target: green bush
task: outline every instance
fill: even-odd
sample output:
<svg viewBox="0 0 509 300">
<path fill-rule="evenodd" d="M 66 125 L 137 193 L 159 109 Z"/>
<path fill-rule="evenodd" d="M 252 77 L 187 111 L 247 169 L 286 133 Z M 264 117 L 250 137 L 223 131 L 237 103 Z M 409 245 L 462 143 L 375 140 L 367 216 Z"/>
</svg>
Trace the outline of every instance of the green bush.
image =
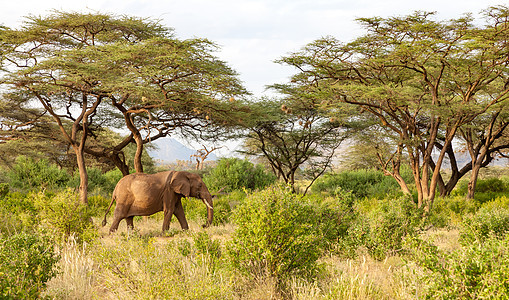
<svg viewBox="0 0 509 300">
<path fill-rule="evenodd" d="M 204 181 L 210 190 L 218 190 L 222 189 L 226 192 L 230 192 L 236 190 L 240 190 L 244 188 L 252 190 L 261 189 L 276 182 L 276 177 L 271 173 L 266 172 L 261 165 L 254 165 L 247 160 L 243 160 L 236 158 L 221 158 L 216 167 L 210 171 L 210 173 L 204 176 Z"/>
<path fill-rule="evenodd" d="M 44 289 L 48 281 L 56 275 L 56 271 L 55 266 L 59 259 L 55 252 L 54 247 L 47 236 L 24 233 L 20 233 L 10 236 L 0 235 L 0 298 L 5 299 L 36 299 Z"/>
<path fill-rule="evenodd" d="M 296 195 L 292 193 L 289 188 L 272 187 L 248 196 L 245 201 L 236 208 L 233 214 L 233 220 L 237 226 L 228 249 L 231 262 L 234 267 L 247 274 L 258 276 L 268 275 L 276 279 L 279 284 L 284 283 L 285 279 L 292 275 L 307 277 L 316 274 L 317 268 L 317 259 L 321 256 L 319 236 L 314 225 L 313 208 L 305 203 Z"/>
<path fill-rule="evenodd" d="M 18 156 L 12 169 L 6 173 L 9 180 L 9 185 L 16 188 L 23 189 L 30 189 L 42 187 L 52 188 L 65 187 L 69 182 L 71 178 L 67 172 L 59 168 L 55 164 L 50 164 L 47 160 L 43 159 L 36 161 L 32 158 L 23 156 Z"/>
<path fill-rule="evenodd" d="M 196 222 L 198 223 L 205 224 L 207 216 L 207 209 L 206 205 L 202 202 L 202 200 L 194 198 L 182 198 L 182 202 L 185 214 L 187 220 L 191 220 Z M 171 219 L 176 221 L 176 218 Z M 215 206 L 214 208 L 214 213 L 215 211 Z"/>
<path fill-rule="evenodd" d="M 338 254 L 345 257 L 354 257 L 358 246 L 350 236 L 349 231 L 355 223 L 358 216 L 358 214 L 353 207 L 354 203 L 354 198 L 350 194 L 342 197 L 338 196 L 325 198 L 318 196 L 311 195 L 306 197 L 306 200 L 312 208 L 312 213 L 309 217 L 310 221 L 314 220 L 320 239 L 319 239 L 322 249 Z"/>
<path fill-rule="evenodd" d="M 465 244 L 471 243 L 475 241 L 483 242 L 485 240 L 489 237 L 502 238 L 509 233 L 509 208 L 490 206 L 485 207 L 481 207 L 477 213 L 465 217 L 462 226 L 460 233 L 460 241 Z"/>
<path fill-rule="evenodd" d="M 213 272 L 218 265 L 220 259 L 222 255 L 221 248 L 221 244 L 219 240 L 212 240 L 210 236 L 205 232 L 199 232 L 193 235 L 194 247 L 194 255 L 198 256 L 197 262 L 208 266 Z"/>
<path fill-rule="evenodd" d="M 112 194 L 115 187 L 118 182 L 123 176 L 120 170 L 116 169 L 103 173 L 100 169 L 96 168 L 87 168 L 87 172 L 89 177 L 88 187 L 88 191 L 95 194 L 108 195 Z M 73 187 L 78 187 L 80 182 L 79 173 L 80 172 L 76 171 L 73 176 L 71 181 L 69 182 L 68 186 Z"/>
<path fill-rule="evenodd" d="M 231 212 L 232 212 L 228 198 L 220 197 L 215 199 L 214 200 L 214 214 L 213 225 L 222 225 L 227 224 L 230 220 Z"/>
<path fill-rule="evenodd" d="M 109 194 L 113 193 L 114 190 L 118 182 L 123 176 L 122 172 L 118 169 L 113 169 L 115 170 L 112 170 L 102 174 L 104 180 L 102 188 L 105 192 Z"/>
<path fill-rule="evenodd" d="M 54 236 L 58 240 L 66 240 L 68 236 L 73 235 L 80 241 L 88 241 L 94 238 L 97 233 L 91 221 L 96 212 L 85 204 L 80 203 L 78 194 L 71 189 L 65 189 L 54 194 L 41 192 L 35 195 L 34 199 L 34 203 L 39 212 L 39 216 L 42 225 L 52 231 Z"/>
<path fill-rule="evenodd" d="M 388 195 L 401 195 L 401 190 L 398 184 L 392 177 L 386 176 L 381 172 L 376 170 L 355 170 L 353 171 L 345 171 L 338 173 L 329 173 L 324 175 L 315 182 L 312 187 L 312 191 L 316 193 L 327 193 L 333 195 L 350 192 L 356 197 L 373 197 L 382 198 Z"/>
<path fill-rule="evenodd" d="M 9 185 L 6 183 L 0 183 L 0 198 L 2 198 L 6 196 L 9 192 Z"/>
<path fill-rule="evenodd" d="M 474 197 L 476 202 L 482 204 L 490 201 L 498 197 L 506 195 L 509 193 L 509 185 L 503 180 L 499 178 L 488 178 L 484 179 L 478 179 L 476 184 L 475 193 Z M 466 196 L 468 189 L 468 180 L 463 180 L 458 183 L 458 187 L 454 190 L 453 195 Z"/>
<path fill-rule="evenodd" d="M 33 231 L 37 223 L 37 215 L 38 213 L 33 201 L 33 193 L 26 194 L 18 192 L 10 192 L 2 199 L 0 199 L 0 233 L 10 234 L 14 232 Z"/>
<path fill-rule="evenodd" d="M 232 213 L 232 206 L 235 206 L 242 202 L 246 197 L 246 193 L 242 191 L 234 191 L 226 195 L 222 195 L 217 197 L 213 199 L 214 213 L 213 224 L 214 226 L 226 224 L 230 221 L 230 217 Z M 201 200 L 193 199 L 183 199 L 182 201 L 186 217 L 188 220 L 192 220 L 199 223 L 205 223 L 207 214 L 207 209 Z"/>
<path fill-rule="evenodd" d="M 462 221 L 464 216 L 470 214 L 475 213 L 479 209 L 479 205 L 475 200 L 465 199 L 465 196 L 454 195 L 456 196 L 444 197 L 438 197 L 434 202 L 433 208 L 431 212 L 428 220 L 430 224 L 438 228 L 442 228 L 451 225 L 459 225 Z"/>
<path fill-rule="evenodd" d="M 363 211 L 362 202 L 358 205 L 359 215 L 355 225 L 348 230 L 353 239 L 367 248 L 368 252 L 374 259 L 383 260 L 388 256 L 396 254 L 403 249 L 403 238 L 413 235 L 417 233 L 422 222 L 422 211 L 417 209 L 415 204 L 407 197 L 399 197 L 401 198 L 378 200 L 374 205 L 372 200 L 367 199 L 363 202 L 369 202 L 369 205 L 365 205 L 370 207 L 370 211 Z"/>
<path fill-rule="evenodd" d="M 91 212 L 95 216 L 104 216 L 104 212 L 107 208 L 109 205 L 111 201 L 111 197 L 106 197 L 100 194 L 95 194 L 97 195 L 89 195 L 88 198 L 88 207 L 90 208 Z"/>
<path fill-rule="evenodd" d="M 406 242 L 406 246 L 410 254 L 410 258 L 419 265 L 424 268 L 425 272 L 416 272 L 419 277 L 420 286 L 424 289 L 425 293 L 422 298 L 429 299 L 506 299 L 509 294 L 509 242 L 509 234 L 504 239 L 488 238 L 483 242 L 475 241 L 465 245 L 452 252 L 442 251 L 436 246 L 428 242 L 423 241 L 415 237 L 409 238 Z"/>
</svg>

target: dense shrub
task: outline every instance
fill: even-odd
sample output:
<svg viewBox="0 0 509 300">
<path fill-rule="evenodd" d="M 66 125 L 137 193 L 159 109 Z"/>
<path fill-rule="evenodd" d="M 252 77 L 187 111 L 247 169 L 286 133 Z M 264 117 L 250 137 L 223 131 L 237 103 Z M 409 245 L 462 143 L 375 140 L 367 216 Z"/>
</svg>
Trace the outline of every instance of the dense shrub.
<svg viewBox="0 0 509 300">
<path fill-rule="evenodd" d="M 313 208 L 302 202 L 298 195 L 292 194 L 289 189 L 277 186 L 261 191 L 248 196 L 245 201 L 236 208 L 233 215 L 234 222 L 237 226 L 230 245 L 228 248 L 231 261 L 234 267 L 248 274 L 259 276 L 268 275 L 276 279 L 279 283 L 283 283 L 285 279 L 292 275 L 308 277 L 314 275 L 317 270 L 317 259 L 321 256 L 319 236 L 314 225 Z"/>
<path fill-rule="evenodd" d="M 509 194 L 509 185 L 505 181 L 500 178 L 488 178 L 484 179 L 478 179 L 476 184 L 474 200 L 480 204 L 488 202 L 498 197 L 503 196 Z M 455 195 L 465 196 L 467 194 L 468 186 L 468 180 L 463 180 L 458 183 L 457 187 L 452 194 Z"/>
<path fill-rule="evenodd" d="M 424 290 L 419 298 L 434 299 L 506 299 L 509 294 L 509 242 L 509 234 L 503 239 L 489 237 L 482 242 L 474 241 L 465 245 L 451 252 L 440 250 L 437 246 L 414 237 L 407 240 L 407 246 L 412 260 L 424 268 L 425 272 L 419 274 L 420 285 Z"/>
<path fill-rule="evenodd" d="M 228 192 L 245 188 L 251 190 L 263 188 L 275 182 L 276 179 L 274 175 L 265 171 L 262 165 L 254 165 L 247 160 L 243 160 L 236 158 L 222 158 L 216 167 L 210 171 L 210 173 L 204 176 L 204 181 L 210 190 L 216 190 L 223 189 L 223 191 Z"/>
<path fill-rule="evenodd" d="M 360 202 L 356 207 L 359 211 L 359 216 L 356 221 L 356 224 L 349 229 L 350 234 L 352 239 L 365 246 L 369 253 L 374 259 L 381 260 L 386 258 L 387 256 L 395 254 L 403 249 L 403 239 L 407 236 L 416 234 L 422 221 L 422 211 L 417 209 L 414 203 L 407 197 L 399 197 L 401 198 L 379 200 L 369 199 Z"/>
<path fill-rule="evenodd" d="M 116 169 L 103 173 L 100 169 L 96 168 L 87 168 L 87 172 L 89 177 L 88 187 L 88 191 L 94 193 L 94 194 L 109 195 L 112 193 L 115 187 L 118 182 L 123 176 L 120 170 Z M 68 186 L 73 187 L 78 187 L 80 182 L 79 174 L 77 170 L 73 176 L 68 185 Z"/>
<path fill-rule="evenodd" d="M 462 224 L 462 229 L 460 233 L 460 236 L 462 243 L 467 244 L 476 241 L 482 242 L 489 237 L 502 238 L 509 233 L 509 207 L 486 206 L 479 209 L 479 211 L 472 215 L 466 216 Z"/>
<path fill-rule="evenodd" d="M 33 231 L 36 226 L 38 220 L 37 217 L 38 212 L 37 211 L 33 201 L 33 192 L 26 194 L 18 192 L 12 192 L 0 199 L 0 233 L 11 234 L 15 232 L 28 231 Z"/>
<path fill-rule="evenodd" d="M 70 180 L 70 176 L 66 171 L 59 168 L 55 164 L 50 164 L 47 160 L 43 159 L 36 161 L 32 158 L 24 156 L 18 156 L 13 167 L 7 174 L 10 186 L 22 189 L 29 189 L 43 187 L 54 188 L 66 186 Z"/>
<path fill-rule="evenodd" d="M 48 237 L 43 235 L 24 233 L 21 233 L 8 236 L 0 234 L 0 298 L 5 299 L 36 299 L 44 289 L 48 281 L 56 275 L 56 271 L 55 266 L 59 259 L 55 253 L 53 245 Z"/>
<path fill-rule="evenodd" d="M 41 220 L 41 224 L 49 230 L 53 232 L 53 236 L 58 240 L 66 240 L 68 236 L 73 235 L 80 241 L 86 241 L 94 238 L 97 234 L 91 221 L 96 212 L 88 206 L 79 202 L 78 194 L 70 189 L 65 189 L 54 194 L 41 192 L 35 195 L 34 199 L 34 203 L 39 213 L 39 217 Z"/>
<path fill-rule="evenodd" d="M 9 185 L 6 183 L 0 183 L 0 199 L 6 196 L 9 192 Z"/>
<path fill-rule="evenodd" d="M 319 240 L 322 248 L 327 251 L 338 254 L 345 257 L 354 257 L 358 245 L 350 235 L 349 231 L 355 223 L 358 216 L 357 211 L 353 208 L 354 202 L 354 198 L 349 194 L 347 195 L 324 198 L 320 196 L 311 195 L 306 197 L 307 202 L 312 208 L 312 213 L 309 217 L 310 222 L 314 220 L 315 226 L 320 238 Z"/>
<path fill-rule="evenodd" d="M 438 228 L 443 228 L 447 227 L 451 225 L 458 225 L 463 221 L 463 216 L 474 213 L 479 209 L 479 205 L 476 201 L 469 199 L 465 199 L 465 196 L 454 195 L 456 196 L 443 197 L 438 197 L 434 202 L 433 208 L 431 212 L 428 220 L 430 224 Z"/>
<path fill-rule="evenodd" d="M 338 173 L 329 173 L 324 175 L 315 182 L 312 187 L 312 192 L 321 193 L 323 192 L 334 195 L 350 192 L 356 197 L 373 197 L 382 198 L 388 195 L 397 195 L 401 194 L 401 190 L 398 184 L 392 177 L 386 176 L 381 172 L 376 170 L 356 170 L 352 171 L 345 171 Z"/>
</svg>

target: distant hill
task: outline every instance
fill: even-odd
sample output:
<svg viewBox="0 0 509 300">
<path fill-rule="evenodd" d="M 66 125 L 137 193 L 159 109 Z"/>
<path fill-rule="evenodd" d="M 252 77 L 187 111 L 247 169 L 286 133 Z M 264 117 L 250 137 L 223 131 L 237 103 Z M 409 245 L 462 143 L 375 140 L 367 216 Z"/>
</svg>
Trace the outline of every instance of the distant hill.
<svg viewBox="0 0 509 300">
<path fill-rule="evenodd" d="M 162 164 L 174 162 L 178 160 L 190 160 L 190 156 L 196 153 L 196 149 L 194 149 L 187 147 L 173 138 L 161 138 L 156 140 L 151 144 L 157 147 L 156 148 L 147 150 L 148 154 L 158 163 Z M 207 161 L 217 160 L 217 156 L 212 153 L 207 157 Z"/>
</svg>

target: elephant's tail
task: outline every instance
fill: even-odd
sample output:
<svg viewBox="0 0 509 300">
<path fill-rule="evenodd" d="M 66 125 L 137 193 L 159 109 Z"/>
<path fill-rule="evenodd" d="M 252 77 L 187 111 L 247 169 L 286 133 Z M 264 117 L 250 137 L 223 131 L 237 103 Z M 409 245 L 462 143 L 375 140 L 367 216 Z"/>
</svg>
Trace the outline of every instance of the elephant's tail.
<svg viewBox="0 0 509 300">
<path fill-rule="evenodd" d="M 108 223 L 107 222 L 106 218 L 111 208 L 111 207 L 115 201 L 116 200 L 116 196 L 114 192 L 112 198 L 112 199 L 110 204 L 108 208 L 105 213 L 104 220 L 103 218 L 102 226 L 104 226 Z"/>
</svg>

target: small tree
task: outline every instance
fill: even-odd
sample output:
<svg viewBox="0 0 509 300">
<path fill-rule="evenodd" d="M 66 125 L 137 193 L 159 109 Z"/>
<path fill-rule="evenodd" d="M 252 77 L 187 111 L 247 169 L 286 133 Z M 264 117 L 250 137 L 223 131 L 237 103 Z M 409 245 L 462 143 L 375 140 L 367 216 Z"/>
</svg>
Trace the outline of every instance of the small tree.
<svg viewBox="0 0 509 300">
<path fill-rule="evenodd" d="M 308 277 L 315 275 L 317 270 L 317 261 L 320 255 L 320 245 L 319 236 L 311 218 L 313 209 L 302 202 L 288 189 L 277 187 L 273 187 L 249 196 L 234 212 L 234 220 L 237 225 L 231 244 L 228 248 L 232 263 L 236 267 L 242 271 L 255 276 L 263 276 L 267 275 L 276 279 L 279 287 L 283 287 L 286 279 L 293 275 Z"/>
<path fill-rule="evenodd" d="M 196 153 L 191 155 L 190 158 L 192 158 L 194 157 L 196 161 L 196 170 L 200 170 L 203 169 L 204 163 L 204 162 L 207 158 L 212 152 L 221 148 L 222 147 L 213 147 L 209 150 L 205 145 L 202 145 L 203 148 L 196 151 Z"/>
<path fill-rule="evenodd" d="M 276 176 L 282 179 L 294 189 L 296 174 L 306 163 L 311 170 L 311 182 L 307 188 L 322 174 L 330 167 L 336 150 L 349 134 L 348 128 L 354 128 L 336 117 L 332 118 L 328 116 L 328 108 L 323 106 L 320 99 L 299 94 L 300 90 L 292 90 L 284 86 L 274 86 L 289 95 L 287 99 L 280 101 L 263 100 L 255 104 L 256 117 L 251 117 L 247 124 L 250 132 L 246 144 L 247 149 L 244 153 L 251 156 L 262 156 L 268 162 Z"/>
</svg>

